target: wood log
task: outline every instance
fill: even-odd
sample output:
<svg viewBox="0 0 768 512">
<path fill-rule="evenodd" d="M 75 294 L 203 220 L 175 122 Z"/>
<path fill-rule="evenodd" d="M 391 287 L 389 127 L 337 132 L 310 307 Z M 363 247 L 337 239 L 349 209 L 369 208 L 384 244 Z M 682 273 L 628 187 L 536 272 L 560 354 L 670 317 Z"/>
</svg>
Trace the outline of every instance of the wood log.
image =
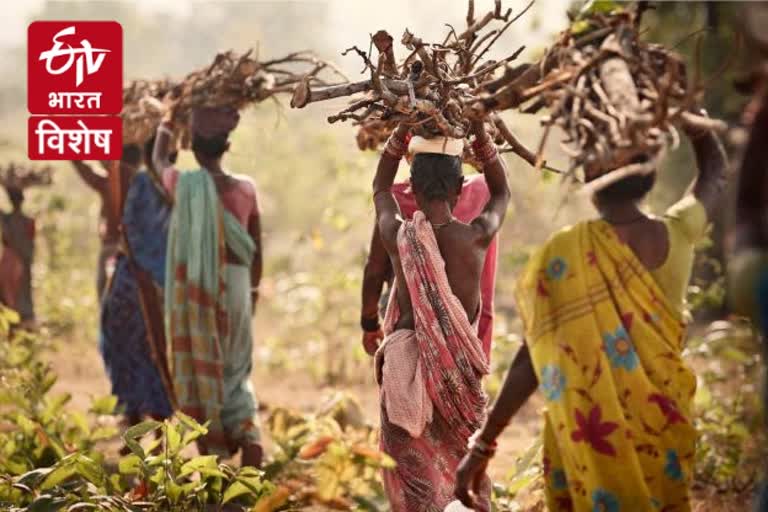
<svg viewBox="0 0 768 512">
<path fill-rule="evenodd" d="M 315 89 L 298 87 L 295 92 L 290 105 L 295 108 L 302 108 L 310 103 L 348 96 L 362 92 L 373 90 L 373 84 L 371 78 L 363 81 Z M 407 95 L 409 90 L 407 80 L 397 80 L 381 78 L 381 82 L 389 91 L 394 93 L 399 96 Z"/>
</svg>

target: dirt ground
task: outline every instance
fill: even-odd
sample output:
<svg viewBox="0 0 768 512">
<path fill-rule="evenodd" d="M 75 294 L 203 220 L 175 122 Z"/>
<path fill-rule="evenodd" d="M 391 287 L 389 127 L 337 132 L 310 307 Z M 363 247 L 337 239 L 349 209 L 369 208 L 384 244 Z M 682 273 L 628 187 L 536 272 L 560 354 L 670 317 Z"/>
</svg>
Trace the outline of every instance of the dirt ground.
<svg viewBox="0 0 768 512">
<path fill-rule="evenodd" d="M 267 375 L 260 373 L 257 364 L 254 370 L 253 382 L 266 417 L 270 408 L 279 406 L 292 408 L 310 413 L 333 391 L 344 390 L 358 399 L 370 423 L 378 422 L 378 394 L 372 377 L 366 384 L 330 387 L 319 386 L 312 378 L 302 374 Z M 87 410 L 91 398 L 109 394 L 109 384 L 95 343 L 90 345 L 81 340 L 60 345 L 57 351 L 50 354 L 51 364 L 59 376 L 55 389 L 60 392 L 69 392 L 72 396 L 72 406 L 81 410 Z M 490 476 L 496 481 L 502 483 L 508 479 L 515 466 L 515 460 L 525 452 L 539 436 L 541 424 L 539 413 L 543 401 L 535 395 L 519 413 L 499 441 L 499 451 L 489 467 Z M 695 498 L 693 512 L 750 512 L 749 497 L 726 497 L 707 490 L 697 489 L 694 493 Z M 105 452 L 116 457 L 120 442 L 116 439 L 102 446 Z"/>
</svg>

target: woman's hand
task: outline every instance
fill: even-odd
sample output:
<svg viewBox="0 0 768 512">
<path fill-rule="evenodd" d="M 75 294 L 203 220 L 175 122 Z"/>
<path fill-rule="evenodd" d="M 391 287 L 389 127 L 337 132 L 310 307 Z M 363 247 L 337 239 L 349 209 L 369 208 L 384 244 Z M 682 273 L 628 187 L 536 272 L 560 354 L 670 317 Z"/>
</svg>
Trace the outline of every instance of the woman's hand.
<svg viewBox="0 0 768 512">
<path fill-rule="evenodd" d="M 486 512 L 482 500 L 478 499 L 481 492 L 481 487 L 486 476 L 486 472 L 489 459 L 477 453 L 471 449 L 468 454 L 463 458 L 458 467 L 455 488 L 455 496 L 464 505 L 469 508 L 479 511 Z"/>
<path fill-rule="evenodd" d="M 380 345 L 384 337 L 382 330 L 380 329 L 374 331 L 364 331 L 362 341 L 363 347 L 366 353 L 370 356 L 374 356 Z"/>
</svg>

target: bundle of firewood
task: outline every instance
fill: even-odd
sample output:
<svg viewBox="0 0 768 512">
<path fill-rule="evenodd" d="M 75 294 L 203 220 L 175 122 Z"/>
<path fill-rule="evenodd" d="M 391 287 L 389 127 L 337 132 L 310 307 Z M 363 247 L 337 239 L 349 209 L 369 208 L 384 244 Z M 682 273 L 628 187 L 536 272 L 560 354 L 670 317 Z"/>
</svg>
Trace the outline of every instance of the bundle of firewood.
<svg viewBox="0 0 768 512">
<path fill-rule="evenodd" d="M 485 90 L 483 84 L 495 80 L 497 72 L 507 67 L 524 50 L 523 45 L 512 54 L 498 61 L 487 59 L 486 55 L 508 28 L 528 10 L 532 2 L 519 12 L 502 9 L 501 0 L 495 0 L 495 9 L 476 18 L 474 0 L 469 0 L 465 29 L 458 31 L 450 25 L 447 36 L 440 42 L 426 42 L 406 28 L 400 42 L 407 57 L 400 59 L 396 55 L 393 38 L 383 29 L 371 36 L 370 49 L 366 52 L 355 46 L 345 51 L 344 55 L 353 52 L 362 58 L 369 79 L 332 87 L 318 88 L 305 79 L 296 89 L 291 105 L 299 109 L 310 103 L 348 96 L 356 96 L 348 107 L 329 117 L 328 122 L 351 121 L 358 127 L 357 140 L 360 149 L 376 149 L 386 140 L 398 123 L 404 122 L 411 125 L 413 133 L 428 138 L 443 136 L 462 139 L 468 137 L 470 122 L 466 112 L 467 106 L 476 103 Z M 498 143 L 503 144 L 533 164 L 535 156 L 521 145 L 499 116 L 485 116 Z M 471 161 L 472 157 L 469 152 L 464 156 Z M 375 46 L 377 56 L 372 54 Z"/>
<path fill-rule="evenodd" d="M 480 116 L 488 112 L 521 107 L 523 112 L 533 113 L 544 107 L 550 111 L 542 121 L 545 128 L 537 157 L 538 162 L 543 161 L 541 153 L 552 126 L 559 126 L 567 134 L 560 147 L 572 158 L 572 171 L 583 165 L 601 175 L 620 167 L 627 168 L 636 156 L 656 157 L 668 145 L 676 145 L 679 137 L 674 125 L 682 123 L 710 129 L 725 129 L 725 123 L 690 113 L 702 91 L 702 85 L 689 77 L 681 57 L 659 45 L 642 41 L 639 36 L 639 25 L 642 9 L 636 5 L 607 14 L 597 12 L 584 14 L 567 30 L 561 33 L 556 42 L 539 62 L 489 84 L 485 96 L 472 107 Z M 645 167 L 635 163 L 636 171 L 650 170 L 653 165 L 650 161 Z"/>
<path fill-rule="evenodd" d="M 123 128 L 123 144 L 142 144 L 153 136 L 166 110 L 163 100 L 168 93 L 177 85 L 167 79 L 150 81 L 146 80 L 133 80 L 123 88 L 123 109 L 121 113 Z"/>
<path fill-rule="evenodd" d="M 0 166 L 0 186 L 9 189 L 24 189 L 36 186 L 49 186 L 52 182 L 52 168 L 48 166 L 41 168 L 33 168 L 23 165 L 10 163 L 5 166 Z"/>
<path fill-rule="evenodd" d="M 175 115 L 181 126 L 185 127 L 191 110 L 196 107 L 209 106 L 226 106 L 240 109 L 252 103 L 258 103 L 282 93 L 292 93 L 297 84 L 302 83 L 324 86 L 332 85 L 330 81 L 319 76 L 325 71 L 336 77 L 334 83 L 346 82 L 346 77 L 331 63 L 321 60 L 309 52 L 296 52 L 279 59 L 260 61 L 252 55 L 253 49 L 239 55 L 232 51 L 219 53 L 210 65 L 189 74 L 176 86 L 170 96 L 174 105 Z M 186 146 L 190 137 L 183 127 L 182 144 Z"/>
</svg>

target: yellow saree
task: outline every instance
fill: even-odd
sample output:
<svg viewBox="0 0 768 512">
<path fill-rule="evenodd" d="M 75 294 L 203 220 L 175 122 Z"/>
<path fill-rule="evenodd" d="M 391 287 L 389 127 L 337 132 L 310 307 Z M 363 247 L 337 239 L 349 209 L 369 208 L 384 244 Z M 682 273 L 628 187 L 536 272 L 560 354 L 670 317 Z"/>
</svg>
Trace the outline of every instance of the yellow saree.
<svg viewBox="0 0 768 512">
<path fill-rule="evenodd" d="M 619 240 L 611 226 L 601 220 L 578 224 L 555 235 L 529 262 L 518 284 L 516 296 L 531 356 L 546 404 L 544 439 L 544 466 L 548 511 L 604 512 L 643 511 L 683 512 L 690 510 L 688 491 L 694 456 L 695 431 L 690 420 L 696 378 L 681 358 L 685 332 L 681 312 L 675 309 L 630 248 Z"/>
</svg>

